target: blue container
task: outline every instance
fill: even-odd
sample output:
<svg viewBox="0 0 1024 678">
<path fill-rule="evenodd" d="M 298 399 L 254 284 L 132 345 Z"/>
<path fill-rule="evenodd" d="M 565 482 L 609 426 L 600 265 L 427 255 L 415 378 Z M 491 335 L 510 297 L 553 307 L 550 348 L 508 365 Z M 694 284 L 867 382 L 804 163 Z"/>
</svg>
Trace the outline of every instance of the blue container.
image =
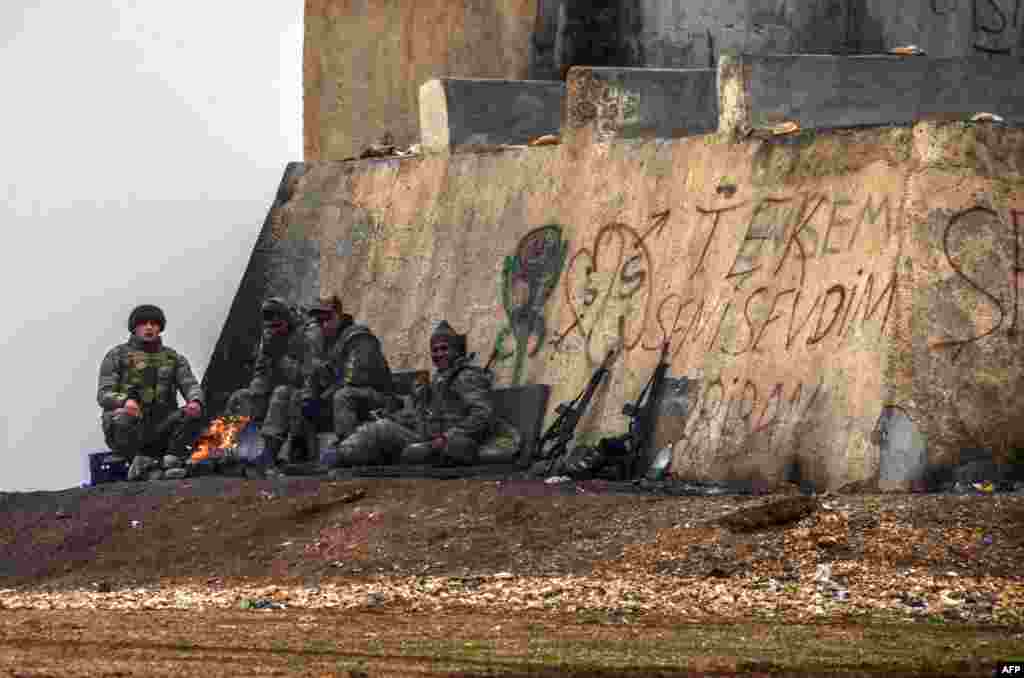
<svg viewBox="0 0 1024 678">
<path fill-rule="evenodd" d="M 96 485 L 104 483 L 123 481 L 127 480 L 128 470 L 132 461 L 118 457 L 108 450 L 89 454 L 89 463 L 91 484 Z"/>
</svg>

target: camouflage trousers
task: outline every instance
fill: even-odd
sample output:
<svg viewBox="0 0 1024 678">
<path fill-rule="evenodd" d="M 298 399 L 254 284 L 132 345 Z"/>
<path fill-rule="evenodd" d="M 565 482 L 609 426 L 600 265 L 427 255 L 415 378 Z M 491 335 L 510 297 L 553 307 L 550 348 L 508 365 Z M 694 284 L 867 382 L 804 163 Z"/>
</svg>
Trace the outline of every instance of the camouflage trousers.
<svg viewBox="0 0 1024 678">
<path fill-rule="evenodd" d="M 247 416 L 258 422 L 262 422 L 261 431 L 263 435 L 282 438 L 290 434 L 302 434 L 301 402 L 302 394 L 300 390 L 292 386 L 283 384 L 276 387 L 268 394 L 254 391 L 250 388 L 239 389 L 232 394 L 225 409 L 225 414 L 235 416 Z"/>
<path fill-rule="evenodd" d="M 353 433 L 361 423 L 367 422 L 371 417 L 370 413 L 376 410 L 391 410 L 393 405 L 391 397 L 373 388 L 365 387 L 343 386 L 333 393 L 332 398 L 333 429 L 340 442 L 345 439 Z"/>
<path fill-rule="evenodd" d="M 430 439 L 420 432 L 392 420 L 384 419 L 362 424 L 353 433 L 338 444 L 336 458 L 322 460 L 327 466 L 359 466 L 399 463 L 431 463 L 467 464 L 475 461 L 479 447 L 475 440 L 465 436 L 451 436 L 445 448 L 433 451 L 429 446 Z"/>
<path fill-rule="evenodd" d="M 137 455 L 159 457 L 168 454 L 182 456 L 185 451 L 185 446 L 195 441 L 201 432 L 203 421 L 201 417 L 186 418 L 182 409 L 176 409 L 160 418 L 133 417 L 125 414 L 116 414 L 112 411 L 103 413 L 101 421 L 106 442 L 113 453 L 131 460 Z"/>
</svg>

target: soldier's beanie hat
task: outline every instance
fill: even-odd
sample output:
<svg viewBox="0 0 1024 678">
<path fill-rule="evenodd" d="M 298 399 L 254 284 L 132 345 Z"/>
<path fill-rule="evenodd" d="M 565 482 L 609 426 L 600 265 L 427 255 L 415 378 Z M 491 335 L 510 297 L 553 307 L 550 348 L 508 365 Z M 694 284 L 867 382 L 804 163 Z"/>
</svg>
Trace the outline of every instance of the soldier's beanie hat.
<svg viewBox="0 0 1024 678">
<path fill-rule="evenodd" d="M 441 320 L 432 333 L 430 339 L 431 343 L 445 338 L 456 351 L 466 352 L 466 336 L 455 331 L 446 320 Z"/>
<path fill-rule="evenodd" d="M 130 332 L 134 332 L 136 327 L 143 322 L 152 320 L 158 323 L 162 332 L 166 325 L 166 318 L 164 313 L 159 307 L 149 304 L 144 304 L 136 307 L 130 314 L 128 325 Z"/>
<path fill-rule="evenodd" d="M 450 340 L 457 338 L 459 336 L 445 319 L 441 321 L 435 328 L 430 337 L 432 342 L 438 339 L 442 339 L 442 338 Z"/>
</svg>

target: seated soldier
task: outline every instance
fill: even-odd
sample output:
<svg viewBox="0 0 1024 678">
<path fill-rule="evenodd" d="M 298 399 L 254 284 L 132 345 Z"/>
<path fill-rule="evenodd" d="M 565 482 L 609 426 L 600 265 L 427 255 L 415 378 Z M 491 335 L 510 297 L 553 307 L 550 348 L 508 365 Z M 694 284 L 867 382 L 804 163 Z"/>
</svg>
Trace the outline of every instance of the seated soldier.
<svg viewBox="0 0 1024 678">
<path fill-rule="evenodd" d="M 338 295 L 322 299 L 310 309 L 311 322 L 307 324 L 306 332 L 309 366 L 303 391 L 301 409 L 307 431 L 307 441 L 312 445 L 313 434 L 326 426 L 336 437 L 324 462 L 329 467 L 338 444 L 350 436 L 361 422 L 369 421 L 371 411 L 396 409 L 391 371 L 378 338 L 364 325 L 355 323 L 351 315 L 345 314 Z"/>
<path fill-rule="evenodd" d="M 139 305 L 131 313 L 127 324 L 132 335 L 129 341 L 112 348 L 105 356 L 100 367 L 97 400 L 103 410 L 101 421 L 106 443 L 116 455 L 133 460 L 128 479 L 140 478 L 144 471 L 158 464 L 154 457 L 169 455 L 184 457 L 186 446 L 192 443 L 200 434 L 202 407 L 204 396 L 186 358 L 162 343 L 160 335 L 166 326 L 165 316 L 161 309 L 152 305 Z M 179 391 L 188 403 L 182 408 L 178 408 L 177 397 Z"/>
<path fill-rule="evenodd" d="M 421 386 L 413 397 L 412 407 L 360 426 L 353 435 L 339 445 L 339 465 L 351 466 L 400 462 L 410 464 L 434 463 L 450 466 L 475 464 L 482 445 L 494 445 L 501 432 L 501 443 L 519 448 L 518 434 L 506 424 L 496 419 L 489 394 L 493 380 L 490 372 L 472 363 L 476 355 L 466 355 L 466 336 L 455 333 L 446 321 L 442 321 L 430 337 L 431 359 L 437 371 L 430 385 Z"/>
<path fill-rule="evenodd" d="M 270 297 L 261 304 L 263 329 L 250 385 L 233 393 L 226 406 L 225 414 L 246 416 L 261 424 L 261 434 L 265 441 L 263 464 L 272 466 L 293 426 L 300 403 L 299 398 L 302 385 L 303 341 L 298 314 L 280 297 Z"/>
</svg>

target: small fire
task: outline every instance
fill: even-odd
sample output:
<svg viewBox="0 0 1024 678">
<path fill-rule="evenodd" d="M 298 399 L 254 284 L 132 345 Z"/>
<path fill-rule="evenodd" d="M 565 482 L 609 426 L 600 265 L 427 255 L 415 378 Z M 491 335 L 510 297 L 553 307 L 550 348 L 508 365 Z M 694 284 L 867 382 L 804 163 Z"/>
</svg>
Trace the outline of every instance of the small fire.
<svg viewBox="0 0 1024 678">
<path fill-rule="evenodd" d="M 199 438 L 195 446 L 195 450 L 191 456 L 191 460 L 195 462 L 201 461 L 212 457 L 215 458 L 223 456 L 225 452 L 238 446 L 238 434 L 250 422 L 250 417 L 240 416 L 225 416 L 212 420 L 207 429 Z"/>
</svg>

